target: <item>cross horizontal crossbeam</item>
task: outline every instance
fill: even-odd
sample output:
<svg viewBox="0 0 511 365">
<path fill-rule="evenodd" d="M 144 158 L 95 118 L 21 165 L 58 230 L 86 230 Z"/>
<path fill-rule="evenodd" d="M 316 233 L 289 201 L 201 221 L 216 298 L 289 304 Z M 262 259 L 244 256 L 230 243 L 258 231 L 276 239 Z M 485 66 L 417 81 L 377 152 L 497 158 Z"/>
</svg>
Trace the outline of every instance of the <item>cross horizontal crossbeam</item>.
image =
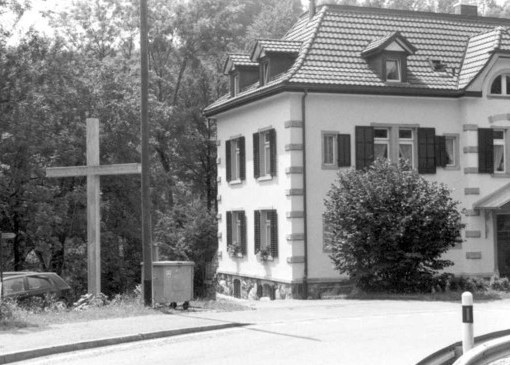
<svg viewBox="0 0 511 365">
<path fill-rule="evenodd" d="M 114 164 L 110 165 L 88 166 L 57 167 L 46 168 L 46 177 L 70 177 L 74 176 L 103 175 L 141 174 L 141 165 L 137 163 L 130 163 L 128 164 Z"/>
</svg>

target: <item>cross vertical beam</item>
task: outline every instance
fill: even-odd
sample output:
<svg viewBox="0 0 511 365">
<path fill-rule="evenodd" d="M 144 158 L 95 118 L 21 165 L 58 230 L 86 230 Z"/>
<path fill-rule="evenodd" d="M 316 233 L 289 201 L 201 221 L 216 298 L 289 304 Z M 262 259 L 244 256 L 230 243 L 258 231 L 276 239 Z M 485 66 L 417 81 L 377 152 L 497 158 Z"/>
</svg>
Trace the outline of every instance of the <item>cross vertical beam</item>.
<svg viewBox="0 0 511 365">
<path fill-rule="evenodd" d="M 96 295 L 101 292 L 101 264 L 100 223 L 100 176 L 96 174 L 87 174 L 87 229 L 88 261 L 88 292 Z M 88 118 L 86 121 L 87 125 L 86 144 L 86 161 L 88 166 L 99 166 L 100 162 L 99 155 L 99 120 L 94 118 Z"/>
</svg>

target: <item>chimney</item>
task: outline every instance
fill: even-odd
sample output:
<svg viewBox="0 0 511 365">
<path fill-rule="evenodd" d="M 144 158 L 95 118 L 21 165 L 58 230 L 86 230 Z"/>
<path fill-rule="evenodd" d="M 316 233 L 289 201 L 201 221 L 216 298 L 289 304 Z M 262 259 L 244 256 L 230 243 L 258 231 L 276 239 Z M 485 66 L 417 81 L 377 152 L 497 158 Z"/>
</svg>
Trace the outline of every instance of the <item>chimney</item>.
<svg viewBox="0 0 511 365">
<path fill-rule="evenodd" d="M 472 5 L 464 4 L 461 0 L 459 3 L 454 5 L 454 13 L 457 15 L 476 17 L 478 16 L 478 12 L 477 5 Z"/>
<path fill-rule="evenodd" d="M 314 17 L 315 13 L 316 3 L 315 5 L 315 0 L 309 0 L 309 20 L 310 20 Z"/>
</svg>

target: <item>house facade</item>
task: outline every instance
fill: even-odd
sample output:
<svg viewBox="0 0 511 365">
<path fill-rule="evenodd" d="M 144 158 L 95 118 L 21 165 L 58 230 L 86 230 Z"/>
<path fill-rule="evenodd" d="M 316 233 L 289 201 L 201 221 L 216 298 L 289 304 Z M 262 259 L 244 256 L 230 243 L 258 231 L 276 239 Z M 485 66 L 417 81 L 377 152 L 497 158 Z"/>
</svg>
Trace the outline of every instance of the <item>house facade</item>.
<svg viewBox="0 0 511 365">
<path fill-rule="evenodd" d="M 258 40 L 249 54 L 229 54 L 224 71 L 230 78 L 231 92 L 206 108 L 204 114 L 217 121 L 218 172 L 219 290 L 236 297 L 268 296 L 273 299 L 318 297 L 341 292 L 349 279 L 334 271 L 324 239 L 324 200 L 340 169 L 364 169 L 380 156 L 391 160 L 406 159 L 426 178 L 446 184 L 459 204 L 466 227 L 462 232 L 463 242 L 444 255 L 456 264 L 447 270 L 455 274 L 488 277 L 494 275 L 509 276 L 509 19 L 480 18 L 475 7 L 459 4 L 455 15 L 332 5 L 312 6 L 281 40 Z"/>
</svg>

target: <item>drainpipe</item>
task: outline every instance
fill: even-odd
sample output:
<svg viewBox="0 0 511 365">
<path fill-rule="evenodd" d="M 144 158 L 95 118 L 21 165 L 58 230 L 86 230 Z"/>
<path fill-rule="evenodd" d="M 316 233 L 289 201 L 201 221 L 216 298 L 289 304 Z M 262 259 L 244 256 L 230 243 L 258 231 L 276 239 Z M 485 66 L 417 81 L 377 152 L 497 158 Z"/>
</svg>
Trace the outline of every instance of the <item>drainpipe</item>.
<svg viewBox="0 0 511 365">
<path fill-rule="evenodd" d="M 302 97 L 302 141 L 303 145 L 302 154 L 303 161 L 302 162 L 303 169 L 302 173 L 303 183 L 303 190 L 304 226 L 304 239 L 303 237 L 304 245 L 304 262 L 303 285 L 303 299 L 308 299 L 308 285 L 307 281 L 308 277 L 308 260 L 307 229 L 307 216 L 308 214 L 307 209 L 306 168 L 306 106 L 305 102 L 308 94 L 308 90 L 304 88 L 304 93 Z"/>
</svg>

